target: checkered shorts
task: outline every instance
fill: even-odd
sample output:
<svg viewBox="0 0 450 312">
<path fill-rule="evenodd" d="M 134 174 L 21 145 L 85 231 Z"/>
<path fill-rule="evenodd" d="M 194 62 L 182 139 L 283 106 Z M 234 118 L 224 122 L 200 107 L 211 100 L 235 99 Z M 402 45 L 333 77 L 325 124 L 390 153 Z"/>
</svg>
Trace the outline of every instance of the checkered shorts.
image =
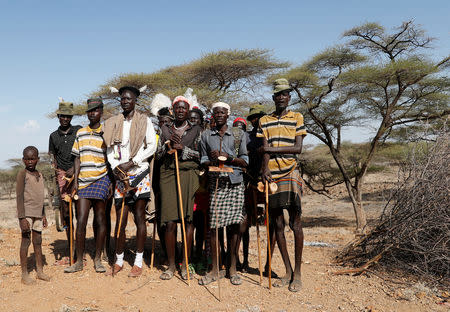
<svg viewBox="0 0 450 312">
<path fill-rule="evenodd" d="M 216 228 L 216 210 L 218 222 L 217 227 L 219 228 L 234 224 L 238 224 L 242 222 L 245 196 L 244 192 L 245 190 L 244 183 L 242 182 L 238 184 L 231 184 L 231 183 L 228 177 L 220 177 L 219 180 L 217 193 L 214 197 L 216 182 L 216 177 L 210 177 L 209 183 L 210 199 L 210 228 Z"/>
<path fill-rule="evenodd" d="M 86 187 L 78 190 L 78 195 L 80 198 L 106 200 L 108 196 L 109 187 L 111 183 L 108 175 L 105 175 L 105 176 L 96 181 L 92 183 Z"/>
</svg>

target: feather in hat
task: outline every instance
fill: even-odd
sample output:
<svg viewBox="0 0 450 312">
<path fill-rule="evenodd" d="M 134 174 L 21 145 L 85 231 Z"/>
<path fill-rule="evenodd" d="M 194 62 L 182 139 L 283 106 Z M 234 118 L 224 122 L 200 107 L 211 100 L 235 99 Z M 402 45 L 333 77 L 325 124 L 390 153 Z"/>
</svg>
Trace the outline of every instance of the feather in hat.
<svg viewBox="0 0 450 312">
<path fill-rule="evenodd" d="M 161 93 L 159 93 L 155 95 L 150 105 L 150 110 L 152 114 L 152 115 L 157 116 L 159 110 L 166 107 L 170 109 L 171 109 L 172 105 L 172 102 L 169 97 Z"/>
</svg>

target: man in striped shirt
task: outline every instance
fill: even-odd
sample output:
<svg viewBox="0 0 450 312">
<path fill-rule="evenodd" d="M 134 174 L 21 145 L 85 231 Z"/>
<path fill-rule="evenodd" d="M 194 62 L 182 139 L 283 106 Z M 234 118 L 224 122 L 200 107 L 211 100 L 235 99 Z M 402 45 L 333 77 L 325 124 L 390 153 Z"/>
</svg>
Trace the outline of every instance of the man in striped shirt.
<svg viewBox="0 0 450 312">
<path fill-rule="evenodd" d="M 99 98 L 94 98 L 87 101 L 88 105 L 86 113 L 90 122 L 88 126 L 78 130 L 76 136 L 72 150 L 72 154 L 75 158 L 74 165 L 74 176 L 73 189 L 77 191 L 79 197 L 77 209 L 76 249 L 77 259 L 76 263 L 68 267 L 63 271 L 66 273 L 73 273 L 83 270 L 83 257 L 85 245 L 86 227 L 90 209 L 93 205 L 97 233 L 96 234 L 96 251 L 94 261 L 94 266 L 97 273 L 105 272 L 106 270 L 101 261 L 101 254 L 104 244 L 106 233 L 105 201 L 112 190 L 110 189 L 111 183 L 108 174 L 106 154 L 106 145 L 102 136 L 103 132 L 100 122 L 103 111 L 103 101 Z"/>
<path fill-rule="evenodd" d="M 262 178 L 264 182 L 275 182 L 278 186 L 277 191 L 269 195 L 269 209 L 270 217 L 272 221 L 271 233 L 275 227 L 275 236 L 286 270 L 286 275 L 274 282 L 272 286 L 279 287 L 289 285 L 289 290 L 293 292 L 299 291 L 301 287 L 301 261 L 303 245 L 303 233 L 301 223 L 301 197 L 302 181 L 297 166 L 297 155 L 301 153 L 303 139 L 306 133 L 302 115 L 297 112 L 292 112 L 287 109 L 289 104 L 291 87 L 286 79 L 277 79 L 274 84 L 273 97 L 275 104 L 275 111 L 271 114 L 261 117 L 257 137 L 263 138 L 263 146 L 259 149 L 263 154 Z M 289 213 L 289 224 L 294 233 L 295 245 L 295 267 L 293 271 L 289 258 L 284 233 L 284 222 L 283 209 L 287 209 Z M 274 242 L 272 233 L 272 247 Z"/>
</svg>

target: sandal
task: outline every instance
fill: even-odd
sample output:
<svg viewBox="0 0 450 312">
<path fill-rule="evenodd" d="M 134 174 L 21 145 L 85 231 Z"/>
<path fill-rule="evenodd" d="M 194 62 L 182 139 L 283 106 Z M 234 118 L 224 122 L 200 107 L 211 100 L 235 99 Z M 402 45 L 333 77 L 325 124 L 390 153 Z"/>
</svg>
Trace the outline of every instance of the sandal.
<svg viewBox="0 0 450 312">
<path fill-rule="evenodd" d="M 205 286 L 217 280 L 217 275 L 215 274 L 208 274 L 204 276 L 198 281 L 199 286 L 200 285 Z"/>
<path fill-rule="evenodd" d="M 167 270 L 163 272 L 160 276 L 160 279 L 165 280 L 169 280 L 173 278 L 174 274 L 174 272 L 169 269 L 167 269 Z"/>
<path fill-rule="evenodd" d="M 302 283 L 300 279 L 295 279 L 297 280 L 293 280 L 289 285 L 288 290 L 292 292 L 296 292 L 300 291 L 302 287 Z"/>
<path fill-rule="evenodd" d="M 63 257 L 59 260 L 56 260 L 53 265 L 56 266 L 65 266 L 70 265 L 70 261 L 69 257 Z"/>
<path fill-rule="evenodd" d="M 113 267 L 108 270 L 105 274 L 107 276 L 115 275 L 116 274 L 122 270 L 123 268 L 123 266 L 119 266 L 118 264 L 114 264 Z"/>
<path fill-rule="evenodd" d="M 71 266 L 67 267 L 64 269 L 64 273 L 73 273 L 77 272 L 82 271 L 84 266 L 83 263 L 82 263 L 77 262 Z"/>
<path fill-rule="evenodd" d="M 180 274 L 183 280 L 187 280 L 188 279 L 187 272 L 186 270 L 181 270 Z M 189 267 L 189 276 L 191 280 L 193 275 L 194 273 L 195 275 L 195 272 L 191 266 L 190 264 Z"/>
<path fill-rule="evenodd" d="M 289 285 L 290 281 L 290 278 L 284 277 L 282 278 L 280 278 L 274 281 L 272 284 L 274 287 L 283 287 Z"/>
<path fill-rule="evenodd" d="M 242 283 L 242 281 L 239 275 L 237 274 L 230 276 L 230 280 L 231 284 L 236 285 L 241 285 Z"/>
<path fill-rule="evenodd" d="M 98 273 L 102 273 L 106 272 L 106 268 L 104 266 L 101 262 L 102 261 L 96 261 L 94 264 L 95 271 Z"/>
<path fill-rule="evenodd" d="M 142 268 L 139 267 L 135 265 L 134 264 L 131 270 L 128 275 L 128 277 L 139 277 L 142 273 Z"/>
</svg>

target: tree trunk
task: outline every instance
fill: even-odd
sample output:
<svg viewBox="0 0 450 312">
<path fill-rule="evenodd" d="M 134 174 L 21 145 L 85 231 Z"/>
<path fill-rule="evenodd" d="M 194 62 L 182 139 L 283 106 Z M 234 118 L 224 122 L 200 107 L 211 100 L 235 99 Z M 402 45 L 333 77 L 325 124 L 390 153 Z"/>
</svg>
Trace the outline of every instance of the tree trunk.
<svg viewBox="0 0 450 312">
<path fill-rule="evenodd" d="M 356 232 L 359 233 L 363 233 L 365 227 L 367 223 L 365 210 L 364 209 L 362 203 L 362 199 L 360 187 L 358 187 L 354 188 L 351 184 L 351 183 L 346 181 L 346 187 L 353 206 L 354 211 L 356 219 Z"/>
</svg>

